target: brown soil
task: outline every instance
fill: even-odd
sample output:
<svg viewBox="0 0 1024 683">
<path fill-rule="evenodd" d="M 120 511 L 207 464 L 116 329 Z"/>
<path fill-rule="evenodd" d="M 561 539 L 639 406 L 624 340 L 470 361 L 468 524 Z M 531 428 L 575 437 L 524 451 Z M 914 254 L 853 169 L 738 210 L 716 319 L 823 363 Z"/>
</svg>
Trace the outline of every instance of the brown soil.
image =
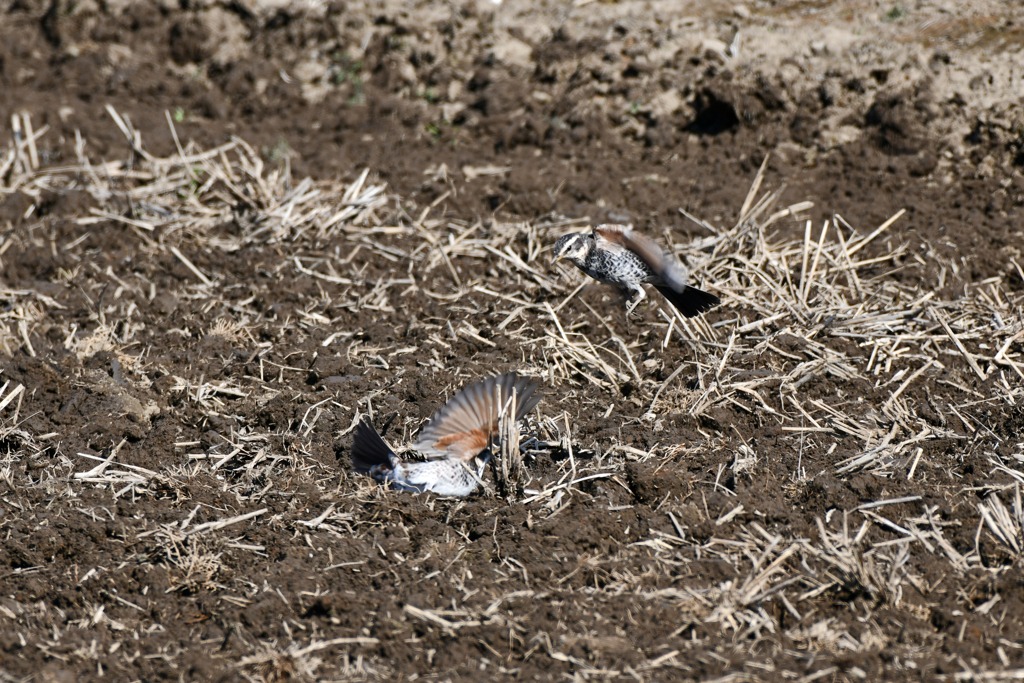
<svg viewBox="0 0 1024 683">
<path fill-rule="evenodd" d="M 868 3 L 773 3 L 733 14 L 732 5 L 658 8 L 640 19 L 639 3 L 588 3 L 567 14 L 546 4 L 428 3 L 411 10 L 357 1 L 263 6 L 251 3 L 87 2 L 0 2 L 0 123 L 26 111 L 39 136 L 37 176 L 64 173 L 69 182 L 48 189 L 7 167 L 0 174 L 0 384 L 25 390 L 1 410 L 0 674 L 13 680 L 553 679 L 938 680 L 1024 669 L 1020 494 L 1024 456 L 1021 375 L 995 354 L 1022 326 L 1024 113 L 999 64 L 1020 62 L 1020 19 L 980 4 L 971 23 L 923 24 L 941 12 L 926 3 L 915 17 Z M 857 255 L 879 263 L 858 272 L 868 296 L 902 312 L 927 293 L 969 346 L 962 354 L 922 312 L 910 312 L 884 334 L 892 359 L 867 372 L 872 347 L 822 314 L 748 329 L 729 351 L 731 329 L 764 316 L 761 309 L 734 296 L 706 316 L 705 345 L 670 340 L 655 305 L 628 326 L 614 292 L 587 286 L 557 314 L 564 329 L 630 345 L 616 377 L 564 364 L 534 340 L 558 333 L 542 305 L 558 306 L 572 289 L 533 240 L 588 222 L 625 222 L 679 246 L 716 235 L 679 212 L 731 227 L 767 154 L 763 189 L 785 188 L 778 206 L 811 199 L 814 209 L 771 226 L 772 239 L 803 239 L 804 223 L 841 215 L 864 236 L 902 208 L 907 213 Z M 348 469 L 349 430 L 357 414 L 370 414 L 392 443 L 404 443 L 453 390 L 470 380 L 508 368 L 546 377 L 545 399 L 526 429 L 548 443 L 528 460 L 528 496 L 570 476 L 601 475 L 532 502 L 505 502 L 489 492 L 461 501 L 378 490 Z M 178 154 L 167 113 L 182 143 L 208 149 L 240 137 L 289 192 L 305 177 L 342 188 L 370 169 L 368 183 L 388 185 L 380 221 L 405 230 L 250 239 L 262 219 L 257 198 L 231 196 L 238 209 L 223 223 L 149 232 L 109 217 L 155 215 L 127 192 L 147 179 L 103 174 L 132 151 L 105 106 L 125 116 L 155 158 Z M 850 13 L 874 17 L 864 25 L 893 44 L 873 50 L 818 45 L 818 34 Z M 772 413 L 810 427 L 783 396 L 781 377 L 824 353 L 832 360 L 800 380 L 794 395 L 822 423 L 819 431 L 786 431 Z M 481 247 L 444 262 L 421 233 L 447 244 L 473 226 L 472 240 L 501 242 L 536 275 Z M 717 50 L 750 25 L 752 46 L 785 29 L 791 56 L 730 57 Z M 1000 540 L 982 520 L 995 492 L 1016 518 L 1016 538 Z M 859 429 L 906 445 L 859 469 L 843 463 L 866 450 Z M 705 405 L 698 396 L 716 380 L 770 382 Z M 900 393 L 906 421 L 882 410 L 904 379 L 933 357 L 941 360 Z M 1000 322 L 972 327 L 957 310 L 984 304 L 1002 312 Z M 171 245 L 217 283 L 204 289 Z M 912 354 L 890 345 L 913 322 Z M 778 574 L 749 583 L 787 548 Z M 89 471 L 114 453 L 113 463 L 87 480 L 73 475 Z M 859 511 L 862 504 L 911 497 L 900 503 Z M 530 307 L 503 326 L 525 296 Z M 964 359 L 979 358 L 984 382 Z M 213 522 L 259 513 L 222 528 Z M 1019 360 L 1019 337 L 1004 350 Z"/>
</svg>

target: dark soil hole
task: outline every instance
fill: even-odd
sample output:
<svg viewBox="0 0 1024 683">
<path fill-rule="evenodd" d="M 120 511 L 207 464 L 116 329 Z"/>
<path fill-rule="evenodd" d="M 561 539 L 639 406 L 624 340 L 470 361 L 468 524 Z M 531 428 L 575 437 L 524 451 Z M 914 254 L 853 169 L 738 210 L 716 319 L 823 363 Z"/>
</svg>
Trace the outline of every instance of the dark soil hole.
<svg viewBox="0 0 1024 683">
<path fill-rule="evenodd" d="M 732 103 L 725 100 L 712 90 L 708 89 L 703 91 L 697 98 L 695 104 L 697 115 L 693 122 L 684 129 L 698 135 L 716 135 L 735 128 L 739 125 L 740 120 Z"/>
</svg>

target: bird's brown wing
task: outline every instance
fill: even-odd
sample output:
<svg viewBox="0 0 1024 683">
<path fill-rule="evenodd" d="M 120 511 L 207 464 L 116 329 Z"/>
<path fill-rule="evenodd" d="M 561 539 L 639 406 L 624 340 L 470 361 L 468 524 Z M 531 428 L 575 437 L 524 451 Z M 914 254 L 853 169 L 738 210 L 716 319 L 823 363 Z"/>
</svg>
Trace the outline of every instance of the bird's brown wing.
<svg viewBox="0 0 1024 683">
<path fill-rule="evenodd" d="M 468 461 L 488 447 L 497 431 L 500 412 L 511 396 L 514 388 L 517 398 L 514 414 L 517 420 L 531 410 L 541 398 L 536 392 L 539 385 L 536 381 L 519 377 L 513 372 L 485 379 L 462 389 L 431 418 L 420 434 L 413 448 L 428 458 L 455 458 Z"/>
<path fill-rule="evenodd" d="M 592 233 L 595 239 L 595 247 L 615 253 L 619 252 L 627 248 L 625 234 L 632 231 L 628 227 L 616 224 L 602 224 L 594 227 Z"/>
<path fill-rule="evenodd" d="M 651 239 L 625 226 L 612 224 L 597 225 L 593 230 L 597 246 L 616 251 L 626 248 L 633 252 L 657 275 L 671 288 L 681 292 L 685 286 L 685 271 Z"/>
</svg>

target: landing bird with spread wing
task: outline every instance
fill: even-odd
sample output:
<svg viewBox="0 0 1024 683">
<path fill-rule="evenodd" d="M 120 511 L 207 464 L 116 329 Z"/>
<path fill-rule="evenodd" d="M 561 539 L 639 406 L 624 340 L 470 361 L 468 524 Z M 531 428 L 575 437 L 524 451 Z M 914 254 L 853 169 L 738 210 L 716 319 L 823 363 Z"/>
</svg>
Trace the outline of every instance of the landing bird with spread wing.
<svg viewBox="0 0 1024 683">
<path fill-rule="evenodd" d="M 517 421 L 535 407 L 541 397 L 536 391 L 540 384 L 534 380 L 519 377 L 513 372 L 481 380 L 458 391 L 428 422 L 413 445 L 414 449 L 429 460 L 422 462 L 405 462 L 399 458 L 370 424 L 364 420 L 357 425 L 351 456 L 354 470 L 400 490 L 419 492 L 429 491 L 446 496 L 467 496 L 477 488 L 484 469 L 491 456 L 491 446 L 497 439 L 499 418 L 515 390 L 516 404 L 507 408 Z"/>
<path fill-rule="evenodd" d="M 604 283 L 617 286 L 628 299 L 635 295 L 635 300 L 627 307 L 627 318 L 647 295 L 642 284 L 652 284 L 684 317 L 694 317 L 720 303 L 719 297 L 686 284 L 687 270 L 677 259 L 664 252 L 653 240 L 623 225 L 603 224 L 593 228 L 591 233 L 576 233 L 563 236 L 555 243 L 554 260 L 567 259 L 592 278 Z"/>
</svg>

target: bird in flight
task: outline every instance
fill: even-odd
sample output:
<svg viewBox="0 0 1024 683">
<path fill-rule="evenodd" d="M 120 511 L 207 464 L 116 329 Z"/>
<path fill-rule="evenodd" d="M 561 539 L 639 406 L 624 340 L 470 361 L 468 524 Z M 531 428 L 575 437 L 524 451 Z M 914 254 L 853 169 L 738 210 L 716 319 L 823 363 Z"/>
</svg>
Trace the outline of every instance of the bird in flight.
<svg viewBox="0 0 1024 683">
<path fill-rule="evenodd" d="M 481 380 L 460 390 L 429 420 L 412 447 L 428 460 L 407 462 L 399 458 L 368 421 L 363 420 L 357 425 L 351 455 L 354 470 L 399 490 L 418 492 L 430 491 L 445 496 L 467 496 L 477 488 L 484 469 L 491 456 L 491 446 L 497 439 L 499 417 L 505 409 L 518 421 L 539 403 L 538 382 L 512 372 Z M 515 390 L 516 404 L 505 408 Z"/>
<path fill-rule="evenodd" d="M 556 243 L 554 249 L 554 260 L 567 259 L 593 279 L 617 286 L 628 299 L 635 295 L 635 299 L 627 308 L 627 318 L 647 295 L 642 284 L 652 284 L 684 317 L 694 317 L 720 303 L 719 297 L 686 284 L 687 269 L 676 259 L 662 250 L 654 241 L 626 226 L 614 224 L 602 224 L 594 227 L 591 233 L 575 233 L 562 236 Z"/>
</svg>

